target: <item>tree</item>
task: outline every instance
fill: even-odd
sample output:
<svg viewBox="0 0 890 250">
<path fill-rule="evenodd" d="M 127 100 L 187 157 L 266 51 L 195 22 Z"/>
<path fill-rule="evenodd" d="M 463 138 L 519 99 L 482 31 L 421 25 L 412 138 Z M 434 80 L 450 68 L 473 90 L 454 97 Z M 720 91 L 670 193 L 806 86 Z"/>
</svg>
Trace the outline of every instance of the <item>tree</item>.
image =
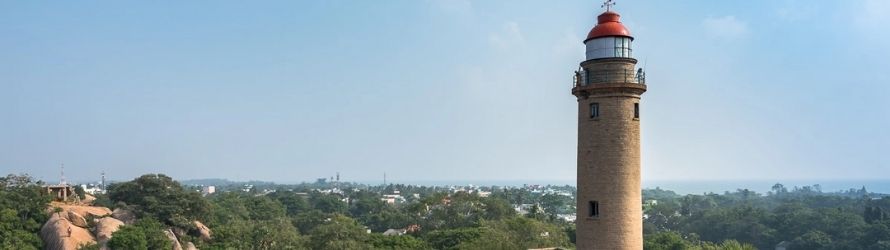
<svg viewBox="0 0 890 250">
<path fill-rule="evenodd" d="M 354 218 L 358 218 L 370 214 L 377 213 L 383 210 L 386 205 L 380 198 L 378 194 L 367 191 L 361 191 L 353 193 L 350 197 L 349 214 Z"/>
<path fill-rule="evenodd" d="M 368 234 L 364 228 L 354 220 L 348 217 L 341 215 L 334 215 L 330 220 L 312 230 L 310 237 L 310 245 L 312 249 L 326 249 L 337 250 L 341 249 L 345 250 L 350 249 L 367 249 L 368 238 Z"/>
<path fill-rule="evenodd" d="M 693 244 L 683 238 L 683 236 L 676 232 L 666 231 L 654 235 L 650 235 L 644 238 L 644 249 L 649 250 L 685 250 L 690 248 Z"/>
<path fill-rule="evenodd" d="M 310 210 L 310 211 L 299 214 L 293 219 L 293 224 L 304 234 L 308 234 L 314 229 L 325 222 L 329 215 L 322 212 L 318 210 Z"/>
<path fill-rule="evenodd" d="M 147 174 L 128 182 L 119 183 L 111 185 L 109 189 L 109 198 L 114 201 L 134 206 L 136 214 L 142 217 L 156 217 L 166 224 L 185 228 L 189 227 L 191 221 L 203 218 L 208 212 L 208 203 L 197 191 L 184 189 L 180 184 L 168 176 L 160 174 Z"/>
<path fill-rule="evenodd" d="M 49 218 L 45 210 L 51 199 L 40 186 L 40 182 L 35 182 L 29 175 L 9 175 L 5 177 L 0 177 L 0 246 L 7 249 L 39 249 L 43 247 L 42 241 L 36 236 L 42 224 Z"/>
<path fill-rule="evenodd" d="M 131 249 L 135 250 L 150 249 L 171 249 L 173 246 L 171 241 L 167 237 L 164 232 L 165 229 L 163 224 L 152 218 L 142 218 L 133 225 L 122 226 L 118 231 L 114 232 L 107 245 L 110 248 L 115 250 L 122 249 Z"/>
<path fill-rule="evenodd" d="M 484 222 L 482 227 L 483 231 L 479 238 L 459 245 L 460 249 L 524 249 L 554 247 L 566 247 L 571 245 L 565 231 L 554 225 L 537 220 L 520 217 L 515 217 L 498 221 Z"/>
<path fill-rule="evenodd" d="M 247 199 L 247 208 L 249 212 L 249 218 L 252 220 L 270 220 L 285 217 L 286 215 L 285 209 L 284 205 L 277 201 L 264 196 L 248 196 Z"/>
<path fill-rule="evenodd" d="M 795 239 L 792 242 L 790 249 L 793 250 L 811 250 L 824 249 L 832 244 L 832 240 L 830 236 L 823 232 L 817 230 L 815 231 L 811 231 Z"/>
<path fill-rule="evenodd" d="M 571 198 L 566 196 L 550 193 L 552 194 L 546 194 L 541 196 L 540 203 L 545 212 L 549 214 L 554 215 L 559 214 L 568 204 L 572 202 Z"/>
<path fill-rule="evenodd" d="M 314 192 L 310 194 L 309 202 L 312 208 L 317 209 L 325 213 L 338 213 L 345 214 L 348 208 L 346 203 L 342 201 L 340 195 L 330 194 L 323 194 L 318 192 Z"/>
<path fill-rule="evenodd" d="M 456 249 L 456 247 L 462 243 L 472 241 L 479 238 L 483 231 L 479 228 L 460 228 L 458 229 L 450 229 L 436 230 L 429 233 L 424 236 L 424 239 L 435 249 L 447 250 L 448 249 Z"/>
<path fill-rule="evenodd" d="M 411 223 L 411 219 L 409 216 L 394 208 L 386 208 L 381 211 L 371 214 L 365 214 L 358 218 L 358 219 L 362 224 L 367 226 L 374 232 L 382 232 L 388 229 L 397 229 L 404 228 Z"/>
<path fill-rule="evenodd" d="M 146 237 L 144 232 L 138 228 L 134 226 L 122 226 L 118 231 L 114 232 L 112 238 L 107 242 L 107 246 L 111 249 L 116 250 L 145 250 L 149 249 Z"/>
<path fill-rule="evenodd" d="M 252 249 L 306 249 L 305 245 L 306 243 L 304 238 L 299 235 L 296 228 L 288 221 L 283 218 L 270 220 L 263 223 L 253 224 L 253 228 L 249 233 L 250 237 L 249 242 L 252 242 Z"/>
<path fill-rule="evenodd" d="M 405 250 L 419 250 L 432 249 L 427 244 L 427 243 L 419 239 L 409 235 L 393 236 L 387 236 L 380 234 L 372 234 L 370 238 L 370 245 L 377 249 Z"/>
<path fill-rule="evenodd" d="M 268 197 L 274 199 L 278 201 L 285 206 L 287 216 L 294 216 L 302 212 L 307 211 L 310 209 L 309 203 L 304 198 L 299 196 L 295 192 L 283 190 L 279 190 L 268 195 Z"/>
</svg>

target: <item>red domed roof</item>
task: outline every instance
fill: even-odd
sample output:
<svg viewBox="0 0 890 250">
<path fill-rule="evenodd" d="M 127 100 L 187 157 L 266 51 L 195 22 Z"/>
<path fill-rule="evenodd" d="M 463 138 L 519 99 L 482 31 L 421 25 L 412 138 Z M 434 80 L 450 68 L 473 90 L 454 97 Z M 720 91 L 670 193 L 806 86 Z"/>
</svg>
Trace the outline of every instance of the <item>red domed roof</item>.
<svg viewBox="0 0 890 250">
<path fill-rule="evenodd" d="M 613 36 L 620 36 L 634 38 L 630 35 L 630 31 L 620 22 L 620 16 L 617 12 L 608 11 L 603 13 L 598 16 L 598 24 L 592 28 L 584 42 L 595 38 Z"/>
</svg>

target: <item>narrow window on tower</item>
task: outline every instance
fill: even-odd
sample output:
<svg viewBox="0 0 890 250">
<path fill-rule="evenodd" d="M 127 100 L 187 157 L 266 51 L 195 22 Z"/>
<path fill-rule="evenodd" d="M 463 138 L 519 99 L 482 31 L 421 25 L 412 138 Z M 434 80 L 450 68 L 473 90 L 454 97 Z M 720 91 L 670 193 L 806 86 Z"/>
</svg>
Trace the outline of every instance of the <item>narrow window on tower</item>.
<svg viewBox="0 0 890 250">
<path fill-rule="evenodd" d="M 598 118 L 599 116 L 599 107 L 598 103 L 591 103 L 590 106 L 590 118 Z"/>
<path fill-rule="evenodd" d="M 599 211 L 598 202 L 596 201 L 590 201 L 589 204 L 589 217 L 598 217 L 599 215 Z"/>
<path fill-rule="evenodd" d="M 640 116 L 639 103 L 634 103 L 634 118 L 640 119 L 639 118 Z"/>
</svg>

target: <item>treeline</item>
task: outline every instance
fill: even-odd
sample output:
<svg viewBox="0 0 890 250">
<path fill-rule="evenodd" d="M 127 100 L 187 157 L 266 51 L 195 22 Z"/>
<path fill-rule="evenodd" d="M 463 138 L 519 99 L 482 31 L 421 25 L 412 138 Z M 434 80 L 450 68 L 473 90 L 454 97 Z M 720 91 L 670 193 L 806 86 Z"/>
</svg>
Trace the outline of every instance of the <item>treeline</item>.
<svg viewBox="0 0 890 250">
<path fill-rule="evenodd" d="M 381 194 L 370 190 L 346 189 L 341 193 L 323 193 L 316 190 L 290 190 L 283 188 L 272 192 L 248 191 L 219 192 L 202 198 L 194 189 L 185 188 L 165 175 L 145 175 L 129 182 L 117 183 L 109 187 L 108 205 L 133 211 L 139 218 L 136 223 L 125 227 L 113 235 L 108 246 L 130 244 L 130 249 L 152 249 L 169 247 L 160 238 L 161 228 L 171 228 L 175 232 L 182 232 L 179 238 L 184 243 L 191 242 L 201 249 L 521 249 L 551 247 L 572 247 L 569 237 L 571 224 L 552 220 L 542 213 L 532 213 L 528 216 L 519 216 L 507 200 L 495 197 L 483 197 L 465 192 L 450 193 L 435 191 L 419 196 L 412 201 L 401 204 L 387 204 L 381 200 Z M 193 221 L 201 221 L 213 230 L 212 237 L 201 239 Z M 396 229 L 397 234 L 388 236 L 381 233 L 389 229 Z"/>
<path fill-rule="evenodd" d="M 675 244 L 693 246 L 696 241 L 720 242 L 730 240 L 752 244 L 760 249 L 773 249 L 780 244 L 788 249 L 818 250 L 823 249 L 890 249 L 890 198 L 870 193 L 863 188 L 834 193 L 823 193 L 817 185 L 789 189 L 777 183 L 768 194 L 760 194 L 745 189 L 719 194 L 688 195 L 680 196 L 670 191 L 658 189 L 644 190 L 644 232 L 648 240 L 657 238 L 661 240 L 661 245 Z M 686 249 L 682 248 L 659 248 L 653 247 L 649 249 Z"/>
<path fill-rule="evenodd" d="M 164 175 L 152 174 L 109 186 L 108 195 L 97 195 L 94 204 L 132 213 L 133 219 L 114 234 L 108 245 L 112 249 L 170 249 L 173 243 L 164 232 L 173 232 L 182 244 L 191 243 L 201 249 L 522 249 L 552 247 L 574 248 L 574 223 L 564 221 L 556 215 L 574 212 L 575 201 L 564 193 L 574 194 L 574 188 L 567 186 L 550 186 L 546 188 L 560 193 L 533 191 L 529 188 L 483 187 L 474 192 L 456 191 L 452 188 L 412 186 L 408 185 L 362 186 L 338 183 L 334 192 L 330 186 L 271 185 L 246 191 L 236 188 L 202 197 L 195 187 L 184 186 Z M 880 197 L 861 188 L 835 193 L 823 193 L 818 186 L 787 189 L 780 184 L 764 195 L 743 189 L 722 194 L 682 195 L 663 189 L 644 190 L 644 248 L 650 250 L 673 249 L 773 249 L 778 245 L 791 249 L 890 249 L 890 198 Z M 37 234 L 48 217 L 49 198 L 39 183 L 27 176 L 10 175 L 0 178 L 0 249 L 39 249 L 44 246 Z M 387 204 L 379 198 L 398 191 L 407 199 L 404 203 Z M 519 215 L 512 207 L 517 204 L 532 204 L 527 214 Z M 479 191 L 490 192 L 485 198 L 478 195 Z M 381 233 L 395 228 L 393 236 Z M 209 235 L 203 225 L 212 229 Z M 99 249 L 94 245 L 84 249 Z"/>
<path fill-rule="evenodd" d="M 30 176 L 24 175 L 9 175 L 5 177 L 0 177 L 0 249 L 42 249 L 43 243 L 38 236 L 38 232 L 43 224 L 49 217 L 46 211 L 47 205 L 52 198 L 45 194 L 42 187 L 43 183 L 35 182 Z"/>
</svg>

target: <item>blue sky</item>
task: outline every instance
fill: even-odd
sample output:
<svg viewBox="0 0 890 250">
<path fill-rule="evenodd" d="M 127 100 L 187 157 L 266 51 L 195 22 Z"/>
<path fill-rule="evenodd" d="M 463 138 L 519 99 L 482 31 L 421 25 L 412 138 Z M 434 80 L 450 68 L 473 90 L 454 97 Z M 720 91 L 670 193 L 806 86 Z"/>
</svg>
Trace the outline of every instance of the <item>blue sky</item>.
<svg viewBox="0 0 890 250">
<path fill-rule="evenodd" d="M 576 103 L 570 92 L 572 72 L 584 57 L 582 40 L 601 11 L 598 2 L 584 1 L 400 1 L 83 1 L 72 2 L 0 1 L 0 173 L 28 173 L 47 180 L 57 180 L 58 163 L 65 162 L 68 179 L 91 180 L 104 170 L 111 179 L 129 179 L 143 173 L 160 172 L 182 179 L 218 177 L 238 180 L 301 181 L 340 173 L 345 180 L 375 181 L 386 172 L 391 181 L 446 180 L 569 180 L 575 179 Z M 642 101 L 643 180 L 798 179 L 890 179 L 890 98 L 890 66 L 890 2 L 878 0 L 846 1 L 782 1 L 619 1 L 615 8 L 635 37 L 634 54 L 646 68 L 649 88 Z"/>
</svg>

